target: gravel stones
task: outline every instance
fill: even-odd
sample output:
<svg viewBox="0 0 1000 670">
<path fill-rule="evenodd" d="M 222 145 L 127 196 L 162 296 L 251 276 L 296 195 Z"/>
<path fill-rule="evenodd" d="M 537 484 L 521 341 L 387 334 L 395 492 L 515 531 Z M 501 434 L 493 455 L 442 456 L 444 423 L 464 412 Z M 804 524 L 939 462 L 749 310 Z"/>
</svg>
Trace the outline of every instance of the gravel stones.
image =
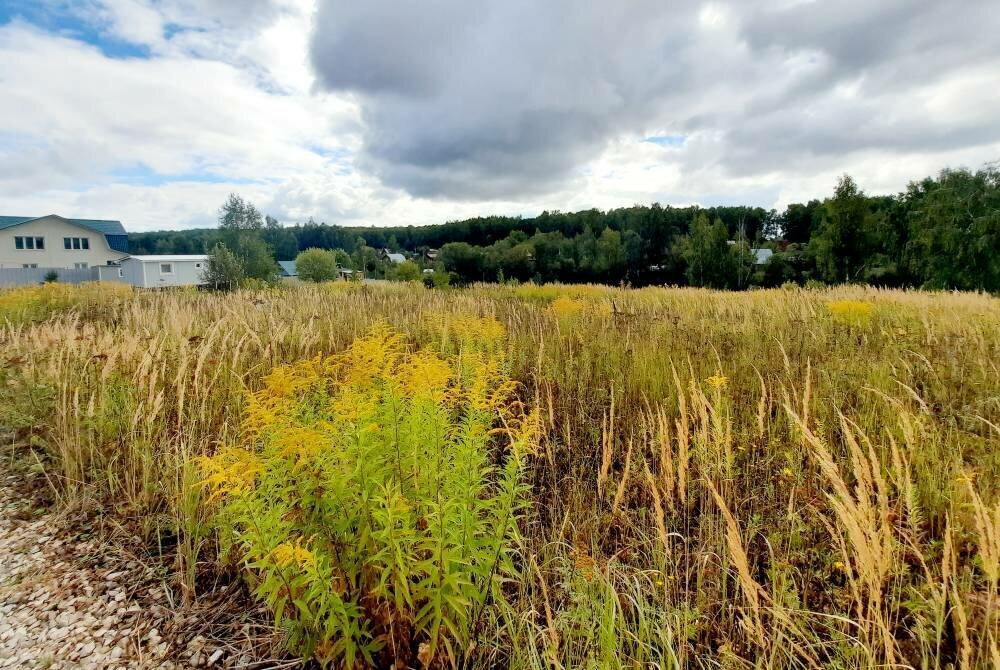
<svg viewBox="0 0 1000 670">
<path fill-rule="evenodd" d="M 160 638 L 161 613 L 168 609 L 161 606 L 155 614 L 129 598 L 141 587 L 148 595 L 152 590 L 166 604 L 164 591 L 151 573 L 136 561 L 127 569 L 117 566 L 112 552 L 92 539 L 70 540 L 57 536 L 61 527 L 49 513 L 41 516 L 24 513 L 27 503 L 13 492 L 17 481 L 12 475 L 0 474 L 0 642 L 0 668 L 154 668 L 187 667 L 187 662 L 172 662 L 170 644 Z"/>
</svg>

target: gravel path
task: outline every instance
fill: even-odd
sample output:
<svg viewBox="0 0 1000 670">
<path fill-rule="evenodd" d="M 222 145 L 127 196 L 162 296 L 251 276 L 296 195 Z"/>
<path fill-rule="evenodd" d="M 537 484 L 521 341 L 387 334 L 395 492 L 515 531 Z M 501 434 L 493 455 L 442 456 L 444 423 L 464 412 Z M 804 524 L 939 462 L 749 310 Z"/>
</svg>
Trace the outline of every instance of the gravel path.
<svg viewBox="0 0 1000 670">
<path fill-rule="evenodd" d="M 51 513 L 40 511 L 16 494 L 18 478 L 0 469 L 0 668 L 177 668 L 222 664 L 223 651 L 206 646 L 203 637 L 189 640 L 180 653 L 161 637 L 161 631 L 176 627 L 178 615 L 159 602 L 170 604 L 154 569 L 113 554 L 110 548 L 76 531 L 68 531 Z M 69 532 L 77 532 L 77 536 L 62 537 Z"/>
</svg>

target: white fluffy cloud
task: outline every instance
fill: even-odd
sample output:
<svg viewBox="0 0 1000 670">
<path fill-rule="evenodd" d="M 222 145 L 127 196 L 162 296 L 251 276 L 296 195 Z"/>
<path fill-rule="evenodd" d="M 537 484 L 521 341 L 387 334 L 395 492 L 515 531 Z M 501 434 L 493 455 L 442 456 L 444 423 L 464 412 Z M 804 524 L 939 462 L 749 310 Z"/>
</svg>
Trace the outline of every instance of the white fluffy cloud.
<svg viewBox="0 0 1000 670">
<path fill-rule="evenodd" d="M 239 191 L 282 220 L 317 219 L 346 224 L 417 224 L 487 213 L 519 214 L 646 203 L 745 203 L 775 206 L 828 193 L 837 175 L 848 170 L 871 191 L 891 192 L 946 165 L 976 166 L 1000 157 L 1000 100 L 994 92 L 1000 82 L 1000 16 L 992 0 L 907 0 L 824 2 L 749 0 L 745 2 L 639 1 L 615 4 L 576 0 L 471 3 L 446 0 L 411 3 L 335 0 L 42 0 L 44 11 L 0 13 L 0 202 L 4 214 L 44 214 L 121 218 L 131 230 L 210 225 L 227 192 Z"/>
</svg>

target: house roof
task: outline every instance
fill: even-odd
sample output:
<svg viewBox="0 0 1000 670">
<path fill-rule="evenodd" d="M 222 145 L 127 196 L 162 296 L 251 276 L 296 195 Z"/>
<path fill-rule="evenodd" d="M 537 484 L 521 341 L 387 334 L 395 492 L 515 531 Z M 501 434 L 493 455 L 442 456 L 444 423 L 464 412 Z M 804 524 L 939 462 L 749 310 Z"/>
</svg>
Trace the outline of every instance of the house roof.
<svg viewBox="0 0 1000 670">
<path fill-rule="evenodd" d="M 297 276 L 296 260 L 279 260 L 277 262 L 282 271 L 282 276 L 286 276 L 293 277 Z"/>
<path fill-rule="evenodd" d="M 209 255 L 131 255 L 123 260 L 134 259 L 143 262 L 170 262 L 193 261 L 208 261 Z"/>
<path fill-rule="evenodd" d="M 405 256 L 401 253 L 387 253 L 386 256 L 392 263 L 402 263 L 406 260 Z"/>
<path fill-rule="evenodd" d="M 104 235 L 108 245 L 111 249 L 122 253 L 128 253 L 128 238 L 127 233 L 120 221 L 114 220 L 79 219 L 70 219 L 52 214 L 40 217 L 10 216 L 0 216 L 0 230 L 12 227 L 40 219 L 51 217 L 57 218 L 91 231 Z"/>
<path fill-rule="evenodd" d="M 128 235 L 121 222 L 116 220 L 74 219 L 69 219 L 56 215 L 39 216 L 0 216 L 0 229 L 8 228 L 32 221 L 50 216 L 55 216 L 103 235 Z"/>
</svg>

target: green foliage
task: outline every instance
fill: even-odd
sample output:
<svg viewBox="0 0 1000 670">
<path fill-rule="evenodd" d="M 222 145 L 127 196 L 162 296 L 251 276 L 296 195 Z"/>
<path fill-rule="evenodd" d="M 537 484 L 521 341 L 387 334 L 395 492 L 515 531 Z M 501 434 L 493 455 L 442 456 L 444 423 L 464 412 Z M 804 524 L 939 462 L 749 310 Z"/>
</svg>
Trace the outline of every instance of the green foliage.
<svg viewBox="0 0 1000 670">
<path fill-rule="evenodd" d="M 241 264 L 245 276 L 249 279 L 254 279 L 266 283 L 273 282 L 277 277 L 278 267 L 268 246 L 261 237 L 255 235 L 244 238 L 240 246 L 235 253 Z"/>
<path fill-rule="evenodd" d="M 448 287 L 451 283 L 451 274 L 443 269 L 442 267 L 436 267 L 434 272 L 428 275 L 424 275 L 424 281 L 428 288 L 435 288 L 440 289 Z"/>
<path fill-rule="evenodd" d="M 446 361 L 430 351 L 411 352 L 398 335 L 381 326 L 353 344 L 344 354 L 276 368 L 265 380 L 265 388 L 249 397 L 245 423 L 250 449 L 230 448 L 203 462 L 208 484 L 222 500 L 217 518 L 247 569 L 255 576 L 255 591 L 288 630 L 291 647 L 326 664 L 389 666 L 393 661 L 427 665 L 438 656 L 457 663 L 488 597 L 498 596 L 499 578 L 514 575 L 513 550 L 517 516 L 525 505 L 526 489 L 521 480 L 522 461 L 531 442 L 533 422 L 511 412 L 513 385 L 507 378 L 502 361 L 492 356 L 500 340 L 489 341 L 489 331 L 503 328 L 494 322 L 472 325 L 478 342 L 462 344 L 462 355 Z M 498 423 L 506 440 L 495 436 Z"/>
<path fill-rule="evenodd" d="M 421 278 L 421 269 L 413 260 L 407 260 L 403 262 L 396 264 L 390 267 L 386 274 L 386 278 L 398 281 L 419 281 Z"/>
<path fill-rule="evenodd" d="M 982 289 L 1000 292 L 1000 169 L 990 167 L 974 173 L 965 170 L 943 171 L 937 180 L 928 179 L 911 185 L 905 197 L 910 213 L 910 240 L 907 250 L 907 260 L 914 272 L 927 286 L 937 288 Z"/>
<path fill-rule="evenodd" d="M 752 251 L 750 242 L 746 237 L 742 230 L 739 230 L 734 244 L 729 245 L 728 251 L 731 258 L 735 288 L 744 289 L 750 285 L 754 277 L 756 258 Z"/>
<path fill-rule="evenodd" d="M 440 249 L 439 256 L 440 261 L 447 270 L 455 273 L 466 281 L 475 281 L 483 278 L 483 272 L 485 261 L 483 249 L 464 242 L 447 243 Z"/>
<path fill-rule="evenodd" d="M 307 281 L 319 282 L 332 280 L 338 278 L 338 267 L 336 254 L 327 250 L 312 248 L 302 252 L 295 258 L 296 271 L 300 279 Z"/>
<path fill-rule="evenodd" d="M 379 256 L 377 250 L 362 243 L 352 255 L 352 267 L 366 277 L 374 277 L 379 267 Z"/>
<path fill-rule="evenodd" d="M 299 252 L 298 241 L 293 231 L 287 228 L 281 226 L 277 220 L 270 216 L 265 216 L 265 225 L 261 234 L 263 239 L 273 251 L 277 259 L 286 259 L 295 258 Z"/>
<path fill-rule="evenodd" d="M 861 277 L 871 245 L 871 235 L 875 221 L 869 201 L 849 174 L 840 178 L 833 197 L 824 204 L 818 233 L 809 244 L 814 250 L 817 267 L 823 278 L 832 283 L 858 281 Z"/>
<path fill-rule="evenodd" d="M 708 217 L 702 213 L 696 217 L 689 233 L 680 243 L 681 255 L 687 264 L 686 275 L 691 285 L 718 288 L 725 288 L 731 284 L 735 275 L 734 257 L 730 252 L 728 242 L 728 234 L 721 220 L 710 223 Z"/>
<path fill-rule="evenodd" d="M 51 270 L 45 274 L 44 279 L 44 283 L 50 283 L 55 282 L 59 279 L 59 274 L 55 270 Z"/>
<path fill-rule="evenodd" d="M 230 194 L 227 200 L 219 210 L 219 227 L 223 234 L 225 241 L 232 246 L 238 246 L 242 234 L 250 232 L 259 232 L 263 226 L 264 221 L 260 212 L 251 202 L 243 200 L 238 194 Z"/>
<path fill-rule="evenodd" d="M 271 249 L 262 237 L 264 220 L 259 210 L 251 203 L 235 194 L 231 194 L 225 204 L 220 208 L 219 219 L 219 231 L 222 242 L 232 253 L 239 263 L 244 278 L 270 282 L 276 278 L 278 268 L 274 260 Z"/>
<path fill-rule="evenodd" d="M 242 285 L 246 277 L 242 265 L 225 244 L 220 242 L 215 245 L 210 254 L 204 276 L 204 280 L 207 285 L 218 290 L 232 290 Z"/>
</svg>

